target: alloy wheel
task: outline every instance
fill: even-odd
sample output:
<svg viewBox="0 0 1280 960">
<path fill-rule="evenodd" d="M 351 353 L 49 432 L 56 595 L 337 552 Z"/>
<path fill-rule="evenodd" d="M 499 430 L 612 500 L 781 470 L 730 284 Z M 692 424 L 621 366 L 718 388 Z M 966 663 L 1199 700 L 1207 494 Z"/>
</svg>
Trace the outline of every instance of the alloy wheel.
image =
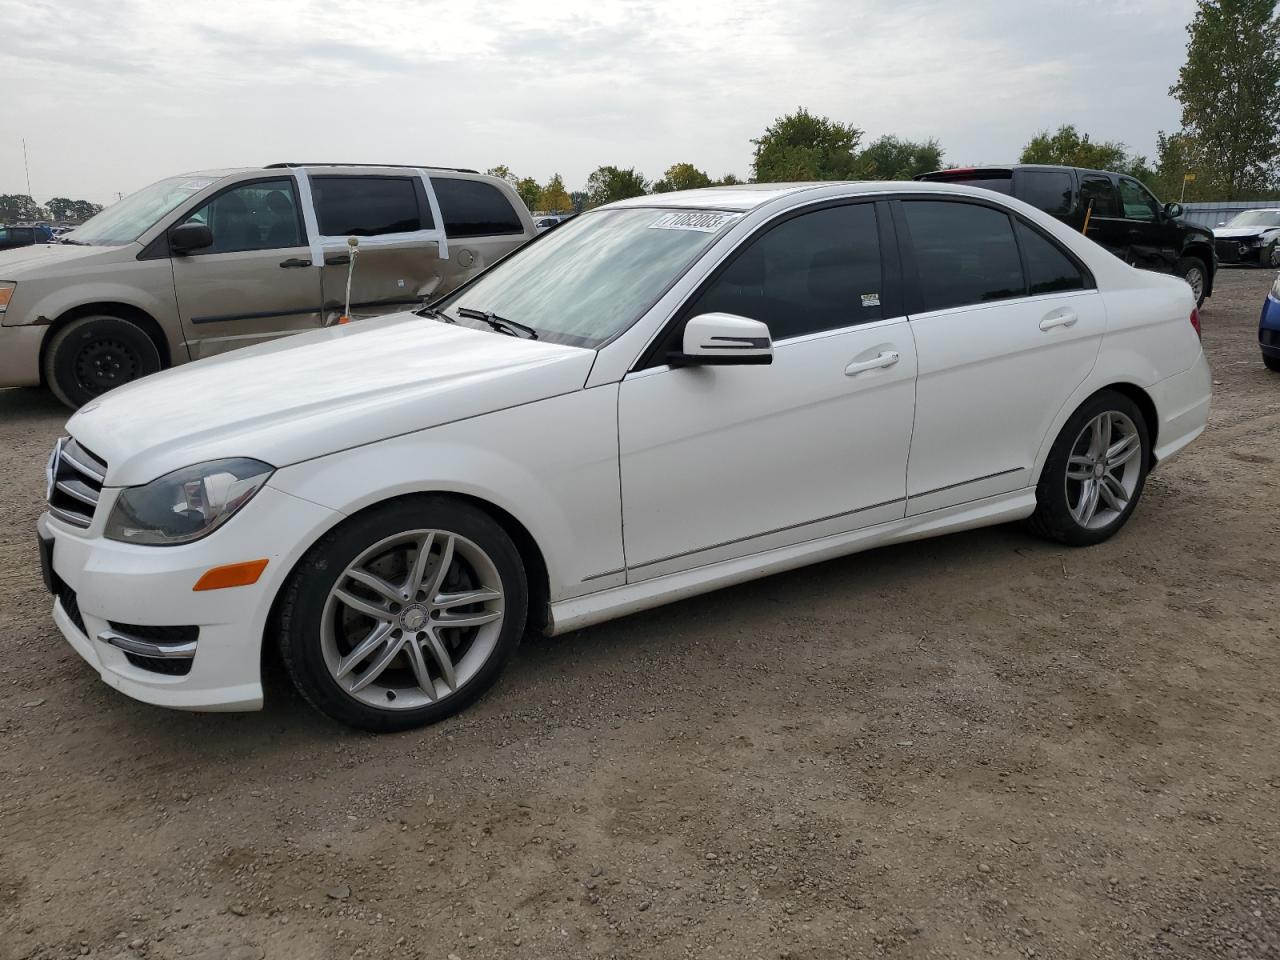
<svg viewBox="0 0 1280 960">
<path fill-rule="evenodd" d="M 367 548 L 348 565 L 330 589 L 321 620 L 321 648 L 330 676 L 349 696 L 378 709 L 410 710 L 450 697 L 478 673 L 497 645 L 504 619 L 504 595 L 496 564 L 481 547 L 458 534 L 441 530 L 415 530 L 391 536 Z"/>
<path fill-rule="evenodd" d="M 1088 422 L 1077 437 L 1068 460 L 1065 479 L 1067 504 L 1072 517 L 1082 528 L 1093 530 L 1105 528 L 1124 513 L 1135 493 L 1142 471 L 1142 439 L 1136 425 L 1126 414 L 1114 410 L 1101 413 Z"/>
<path fill-rule="evenodd" d="M 1204 295 L 1205 281 L 1203 270 L 1198 267 L 1193 267 L 1188 270 L 1184 276 L 1185 280 L 1189 285 L 1198 304 Z"/>
</svg>

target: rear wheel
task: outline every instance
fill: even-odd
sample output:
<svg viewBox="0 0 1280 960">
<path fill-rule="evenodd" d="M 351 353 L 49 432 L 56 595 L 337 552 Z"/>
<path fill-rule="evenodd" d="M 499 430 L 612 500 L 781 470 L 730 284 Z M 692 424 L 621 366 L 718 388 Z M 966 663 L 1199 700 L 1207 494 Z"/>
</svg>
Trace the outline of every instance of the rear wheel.
<svg viewBox="0 0 1280 960">
<path fill-rule="evenodd" d="M 319 710 L 342 723 L 377 732 L 408 729 L 442 720 L 475 701 L 496 679 L 515 650 L 525 626 L 529 593 L 519 552 L 500 525 L 481 510 L 446 496 L 427 496 L 398 501 L 353 518 L 320 541 L 304 557 L 286 585 L 280 619 L 280 647 L 285 664 L 298 690 Z"/>
<path fill-rule="evenodd" d="M 160 370 L 162 366 L 160 352 L 148 334 L 132 321 L 109 315 L 90 315 L 73 320 L 53 335 L 44 354 L 43 370 L 46 383 L 57 398 L 69 407 L 77 408 L 114 388 Z"/>
<path fill-rule="evenodd" d="M 1208 281 L 1207 271 L 1203 261 L 1195 257 L 1188 257 L 1178 260 L 1175 266 L 1175 274 L 1183 278 L 1191 288 L 1198 307 L 1203 305 L 1207 293 Z"/>
<path fill-rule="evenodd" d="M 1136 507 L 1145 485 L 1149 456 L 1149 431 L 1140 408 L 1128 397 L 1113 390 L 1103 390 L 1089 399 L 1067 421 L 1050 451 L 1037 488 L 1037 508 L 1029 522 L 1033 531 L 1067 545 L 1086 546 L 1106 540 L 1122 527 Z"/>
</svg>

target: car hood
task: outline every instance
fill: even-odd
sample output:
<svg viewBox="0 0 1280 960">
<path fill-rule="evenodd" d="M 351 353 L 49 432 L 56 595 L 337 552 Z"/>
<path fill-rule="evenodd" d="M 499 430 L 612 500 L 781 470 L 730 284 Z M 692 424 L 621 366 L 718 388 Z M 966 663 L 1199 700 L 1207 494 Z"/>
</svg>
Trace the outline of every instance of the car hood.
<svg viewBox="0 0 1280 960">
<path fill-rule="evenodd" d="M 117 258 L 122 248 L 118 246 L 85 246 L 62 243 L 44 243 L 0 251 L 0 281 L 18 281 L 43 275 L 75 262 Z"/>
<path fill-rule="evenodd" d="M 1280 232 L 1280 228 L 1259 226 L 1219 227 L 1213 230 L 1216 239 L 1235 239 L 1250 238 L 1273 232 Z"/>
<path fill-rule="evenodd" d="M 315 331 L 199 361 L 129 384 L 86 405 L 68 421 L 68 433 L 108 464 L 107 486 L 140 485 L 183 466 L 228 457 L 251 457 L 280 467 L 345 449 L 581 389 L 595 357 L 594 351 L 513 337 L 445 323 L 405 313 Z"/>
</svg>

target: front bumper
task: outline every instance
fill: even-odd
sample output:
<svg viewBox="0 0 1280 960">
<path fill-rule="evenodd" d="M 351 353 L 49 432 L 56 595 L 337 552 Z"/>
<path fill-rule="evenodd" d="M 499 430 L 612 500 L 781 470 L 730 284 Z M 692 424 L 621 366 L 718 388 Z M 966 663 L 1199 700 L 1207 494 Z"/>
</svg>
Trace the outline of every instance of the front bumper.
<svg viewBox="0 0 1280 960">
<path fill-rule="evenodd" d="M 97 671 L 104 682 L 132 698 L 155 705 L 181 709 L 220 711 L 253 710 L 262 708 L 261 647 L 274 599 L 297 558 L 341 515 L 267 486 L 230 522 L 201 541 L 174 547 L 137 546 L 103 539 L 100 532 L 118 491 L 107 487 L 88 531 L 71 527 L 44 513 L 38 522 L 38 535 L 51 543 L 51 586 L 55 592 L 53 619 L 74 650 Z M 198 638 L 189 671 L 178 676 L 139 666 L 140 661 L 98 637 L 111 632 L 113 623 L 161 627 L 198 627 Z M 212 567 L 265 557 L 270 561 L 261 578 L 254 585 L 200 592 L 191 589 L 202 573 Z"/>
<path fill-rule="evenodd" d="M 50 327 L 43 325 L 0 326 L 0 387 L 16 387 L 39 386 L 41 382 L 40 369 L 40 355 L 43 339 Z"/>
<path fill-rule="evenodd" d="M 1248 244 L 1243 244 L 1238 241 L 1230 239 L 1215 240 L 1214 248 L 1219 262 L 1225 264 L 1261 264 L 1263 251 L 1269 249 L 1265 244 L 1260 246 Z"/>
</svg>

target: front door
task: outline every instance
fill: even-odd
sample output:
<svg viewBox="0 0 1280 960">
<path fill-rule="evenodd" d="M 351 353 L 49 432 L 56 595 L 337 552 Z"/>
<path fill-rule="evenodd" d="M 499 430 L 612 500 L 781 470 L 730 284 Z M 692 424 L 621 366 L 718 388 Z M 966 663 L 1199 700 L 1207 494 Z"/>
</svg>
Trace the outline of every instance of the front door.
<svg viewBox="0 0 1280 960">
<path fill-rule="evenodd" d="M 907 479 L 909 516 L 1017 490 L 1032 484 L 1037 453 L 1063 404 L 1093 368 L 1105 328 L 1105 310 L 1087 271 L 1045 233 L 1003 210 L 973 202 L 911 199 L 900 203 L 918 275 L 919 302 L 911 318 L 918 354 L 915 421 Z"/>
<path fill-rule="evenodd" d="M 1164 216 L 1162 207 L 1151 193 L 1134 178 L 1119 175 L 1117 183 L 1123 215 L 1126 222 L 1126 233 L 1130 240 L 1129 260 L 1133 265 L 1146 269 L 1171 273 L 1180 254 L 1180 243 L 1177 238 L 1180 232 L 1174 223 Z"/>
<path fill-rule="evenodd" d="M 202 222 L 210 227 L 214 241 L 211 247 L 172 257 L 174 284 L 182 325 L 193 360 L 321 326 L 320 268 L 312 264 L 293 177 L 278 177 L 244 182 L 225 189 L 178 222 Z"/>
<path fill-rule="evenodd" d="M 905 473 L 914 405 L 915 351 L 909 326 L 900 309 L 895 258 L 891 271 L 882 268 L 877 204 L 866 202 L 827 207 L 793 216 L 747 242 L 681 311 L 681 320 L 712 311 L 730 313 L 766 322 L 776 345 L 771 366 L 669 367 L 661 363 L 629 374 L 619 388 L 619 427 L 625 552 L 630 582 L 897 519 L 904 515 Z M 676 324 L 668 339 L 678 342 L 682 324 Z"/>
</svg>

